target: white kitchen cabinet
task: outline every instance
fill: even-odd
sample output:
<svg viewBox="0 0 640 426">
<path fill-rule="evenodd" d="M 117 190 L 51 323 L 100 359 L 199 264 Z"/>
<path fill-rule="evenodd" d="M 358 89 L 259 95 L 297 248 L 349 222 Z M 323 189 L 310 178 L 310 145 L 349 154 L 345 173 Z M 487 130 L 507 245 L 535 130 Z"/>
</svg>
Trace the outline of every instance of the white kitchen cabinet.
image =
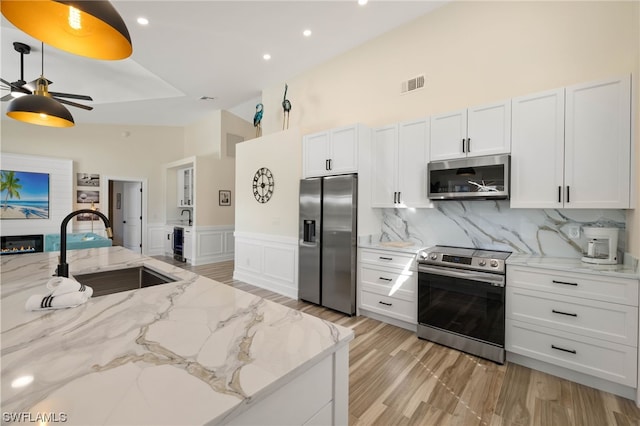
<svg viewBox="0 0 640 426">
<path fill-rule="evenodd" d="M 426 178 L 427 164 L 429 160 L 429 119 L 420 119 L 373 129 L 372 135 L 372 207 L 431 207 L 432 203 L 427 197 Z"/>
<path fill-rule="evenodd" d="M 303 136 L 302 148 L 303 160 L 303 178 L 354 173 L 358 173 L 358 149 L 361 138 L 368 137 L 368 129 L 362 125 L 358 124 Z"/>
<path fill-rule="evenodd" d="M 395 325 L 415 325 L 417 321 L 417 274 L 414 267 L 415 261 L 415 255 L 393 251 L 360 248 L 360 264 L 358 278 L 358 306 L 361 311 L 381 315 L 381 320 L 390 319 L 392 324 L 394 319 L 403 322 Z"/>
<path fill-rule="evenodd" d="M 631 76 L 626 76 L 585 84 L 576 85 L 566 88 L 565 125 L 565 182 L 566 190 L 565 207 L 578 208 L 629 208 L 630 190 L 631 132 L 630 120 L 631 94 Z"/>
<path fill-rule="evenodd" d="M 511 208 L 630 208 L 630 158 L 631 154 L 630 121 L 630 76 L 617 78 L 574 86 L 525 96 L 513 99 L 512 134 L 512 155 Z"/>
<path fill-rule="evenodd" d="M 164 229 L 164 251 L 166 255 L 173 256 L 173 226 L 165 226 Z"/>
<path fill-rule="evenodd" d="M 506 322 L 505 349 L 512 353 L 626 386 L 637 387 L 638 311 L 638 280 L 581 273 L 573 273 L 527 266 L 507 265 Z"/>
<path fill-rule="evenodd" d="M 515 98 L 512 101 L 512 136 L 511 159 L 511 184 L 510 207 L 515 208 L 563 208 L 564 166 L 564 88 Z"/>
<path fill-rule="evenodd" d="M 177 170 L 177 191 L 178 207 L 192 207 L 195 205 L 194 196 L 194 170 L 192 166 L 187 168 Z"/>
<path fill-rule="evenodd" d="M 511 148 L 511 101 L 488 104 L 466 109 L 431 116 L 430 143 L 430 160 L 434 161 L 460 158 L 509 153 Z"/>
<path fill-rule="evenodd" d="M 185 226 L 183 237 L 183 256 L 186 262 L 191 263 L 193 262 L 193 252 L 194 254 L 193 246 L 194 240 L 193 236 L 194 236 L 193 230 L 191 227 L 187 228 Z"/>
</svg>

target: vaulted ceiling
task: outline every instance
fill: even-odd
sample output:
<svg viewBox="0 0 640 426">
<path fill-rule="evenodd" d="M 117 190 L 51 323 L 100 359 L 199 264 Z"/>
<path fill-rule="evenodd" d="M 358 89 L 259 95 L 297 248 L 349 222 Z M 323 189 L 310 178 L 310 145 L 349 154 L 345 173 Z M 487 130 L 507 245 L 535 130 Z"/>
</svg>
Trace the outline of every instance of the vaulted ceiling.
<svg viewBox="0 0 640 426">
<path fill-rule="evenodd" d="M 444 3 L 433 1 L 373 0 L 363 7 L 354 0 L 322 1 L 185 1 L 149 0 L 139 1 L 117 0 L 112 2 L 126 23 L 133 42 L 133 55 L 125 60 L 107 61 L 88 59 L 44 45 L 44 76 L 53 82 L 51 91 L 90 95 L 95 101 L 86 103 L 94 107 L 91 112 L 69 107 L 77 123 L 161 125 L 185 125 L 195 121 L 211 110 L 228 109 L 243 111 L 242 105 L 251 105 L 250 112 L 260 96 L 262 88 L 284 81 L 429 12 Z M 20 71 L 20 55 L 12 48 L 14 40 L 31 45 L 31 53 L 25 56 L 25 81 L 31 81 L 40 76 L 42 55 L 41 43 L 17 29 L 3 17 L 1 25 L 1 77 L 9 81 L 18 80 Z M 143 26 L 137 23 L 137 17 L 146 17 L 150 24 Z M 8 119 L 5 115 L 7 102 L 2 102 L 2 119 Z M 311 30 L 311 36 L 302 36 L 305 29 Z M 263 54 L 271 54 L 271 60 L 263 60 Z"/>
</svg>

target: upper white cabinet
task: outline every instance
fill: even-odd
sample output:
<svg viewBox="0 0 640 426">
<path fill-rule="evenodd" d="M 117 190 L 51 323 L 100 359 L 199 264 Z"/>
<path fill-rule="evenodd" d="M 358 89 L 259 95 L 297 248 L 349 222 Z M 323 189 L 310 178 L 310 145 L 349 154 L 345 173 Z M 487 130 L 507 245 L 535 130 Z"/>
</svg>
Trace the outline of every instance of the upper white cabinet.
<svg viewBox="0 0 640 426">
<path fill-rule="evenodd" d="M 630 208 L 630 158 L 631 152 L 630 123 L 630 76 L 623 77 L 573 86 L 562 89 L 525 96 L 513 99 L 512 160 L 512 176 L 511 207 L 520 208 Z"/>
<path fill-rule="evenodd" d="M 511 186 L 510 207 L 515 208 L 563 208 L 564 162 L 564 88 L 516 98 L 512 99 L 512 136 L 511 159 Z"/>
<path fill-rule="evenodd" d="M 618 78 L 573 86 L 566 88 L 565 137 L 565 181 L 566 189 L 565 207 L 580 208 L 629 208 L 630 193 L 630 170 L 631 152 L 630 101 L 631 78 L 629 74 Z"/>
<path fill-rule="evenodd" d="M 426 172 L 429 159 L 429 119 L 425 118 L 382 127 L 372 131 L 372 207 L 428 207 L 433 206 L 427 197 L 426 182 Z"/>
<path fill-rule="evenodd" d="M 430 157 L 431 161 L 443 160 L 467 157 L 509 153 L 511 148 L 511 100 L 503 102 L 494 103 L 432 116 L 431 120 Z"/>
<path fill-rule="evenodd" d="M 177 170 L 177 191 L 178 207 L 192 207 L 195 205 L 194 198 L 194 170 L 192 166 L 187 168 Z"/>
<path fill-rule="evenodd" d="M 366 134 L 366 129 L 361 125 L 358 124 L 303 136 L 303 178 L 312 177 L 353 173 L 357 173 L 358 169 L 358 150 L 359 140 Z"/>
</svg>

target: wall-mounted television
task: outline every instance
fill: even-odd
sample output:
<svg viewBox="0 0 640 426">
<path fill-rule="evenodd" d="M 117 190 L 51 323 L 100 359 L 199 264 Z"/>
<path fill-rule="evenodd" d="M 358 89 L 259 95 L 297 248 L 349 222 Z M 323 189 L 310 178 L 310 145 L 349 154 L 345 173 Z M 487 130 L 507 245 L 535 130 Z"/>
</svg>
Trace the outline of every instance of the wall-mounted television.
<svg viewBox="0 0 640 426">
<path fill-rule="evenodd" d="M 50 190 L 50 176 L 46 173 L 6 170 L 0 170 L 0 219 L 5 220 L 9 219 L 13 220 L 36 219 L 49 219 L 49 210 L 50 202 L 49 198 Z"/>
</svg>

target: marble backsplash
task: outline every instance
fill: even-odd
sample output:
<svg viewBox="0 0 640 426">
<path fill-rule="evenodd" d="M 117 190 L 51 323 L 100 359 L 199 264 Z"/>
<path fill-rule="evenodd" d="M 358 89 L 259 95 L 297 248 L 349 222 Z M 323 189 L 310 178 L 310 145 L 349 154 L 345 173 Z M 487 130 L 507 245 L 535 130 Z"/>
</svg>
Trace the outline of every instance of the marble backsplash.
<svg viewBox="0 0 640 426">
<path fill-rule="evenodd" d="M 618 244 L 619 256 L 626 250 L 625 210 L 519 209 L 510 209 L 508 201 L 445 201 L 435 203 L 435 209 L 375 209 L 381 224 L 381 233 L 373 237 L 382 241 L 411 241 L 420 246 L 446 245 L 510 251 L 515 253 L 567 257 L 581 257 L 588 243 L 580 227 L 585 226 L 603 226 L 620 228 Z M 571 238 L 571 231 L 580 228 L 579 238 Z"/>
</svg>

